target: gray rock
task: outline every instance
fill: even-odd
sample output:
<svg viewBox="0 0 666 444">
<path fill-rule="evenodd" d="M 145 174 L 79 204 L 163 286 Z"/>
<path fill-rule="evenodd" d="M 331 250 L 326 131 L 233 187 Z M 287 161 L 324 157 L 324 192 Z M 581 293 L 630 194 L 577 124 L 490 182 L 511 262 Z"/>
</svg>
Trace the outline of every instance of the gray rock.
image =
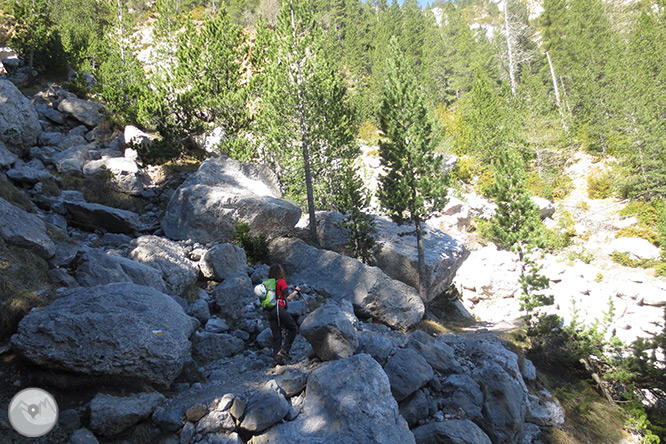
<svg viewBox="0 0 666 444">
<path fill-rule="evenodd" d="M 527 408 L 527 393 L 516 379 L 512 377 L 499 365 L 493 362 L 489 362 L 483 367 L 475 372 L 473 378 L 479 382 L 484 396 L 483 416 L 484 420 L 481 425 L 483 429 L 494 442 L 515 442 L 521 431 L 526 418 Z"/>
<path fill-rule="evenodd" d="M 158 406 L 155 410 L 151 418 L 154 423 L 164 432 L 175 432 L 181 429 L 183 425 L 181 417 L 182 417 L 181 411 L 178 409 L 170 408 L 166 408 L 162 406 Z"/>
<path fill-rule="evenodd" d="M 204 331 L 200 332 L 196 332 L 193 346 L 195 354 L 202 362 L 210 362 L 237 354 L 245 349 L 245 343 L 240 339 L 225 333 L 214 333 Z"/>
<path fill-rule="evenodd" d="M 197 424 L 195 432 L 205 434 L 227 431 L 231 432 L 236 429 L 236 423 L 232 415 L 226 411 L 214 410 L 206 414 Z"/>
<path fill-rule="evenodd" d="M 129 257 L 136 261 L 150 266 L 160 271 L 167 286 L 167 292 L 171 294 L 180 296 L 196 282 L 197 276 L 196 265 L 187 258 L 185 251 L 181 246 L 167 239 L 151 235 L 149 236 L 142 236 L 132 241 L 128 249 Z"/>
<path fill-rule="evenodd" d="M 139 166 L 135 160 L 130 159 L 123 157 L 105 157 L 101 159 L 89 161 L 83 166 L 82 171 L 84 175 L 92 175 L 101 172 L 106 172 L 110 173 L 110 179 L 117 187 L 121 191 L 129 195 L 138 196 L 144 191 L 144 186 L 149 184 L 150 180 L 146 173 Z"/>
<path fill-rule="evenodd" d="M 132 125 L 129 125 L 124 128 L 123 138 L 125 145 L 139 145 L 146 146 L 150 144 L 155 138 L 154 136 L 151 136 Z"/>
<path fill-rule="evenodd" d="M 456 373 L 463 372 L 460 364 L 456 361 L 453 349 L 445 343 L 430 336 L 422 330 L 417 330 L 412 333 L 409 339 L 408 345 L 413 348 L 423 356 L 428 363 L 433 369 L 445 374 Z"/>
<path fill-rule="evenodd" d="M 108 254 L 102 250 L 89 250 L 82 255 L 76 273 L 77 280 L 82 286 L 89 287 L 122 282 L 126 282 L 151 287 L 161 292 L 166 292 L 166 286 L 162 278 L 162 273 L 150 266 L 122 257 Z"/>
<path fill-rule="evenodd" d="M 272 175 L 265 166 L 246 164 L 230 159 L 215 158 L 205 161 L 196 173 L 191 175 L 172 197 L 162 222 L 162 227 L 166 235 L 173 239 L 191 239 L 202 243 L 217 242 L 230 242 L 237 224 L 242 221 L 250 225 L 252 233 L 265 233 L 270 236 L 277 236 L 291 231 L 300 218 L 301 210 L 295 203 L 279 198 L 279 193 L 268 178 Z"/>
<path fill-rule="evenodd" d="M 39 141 L 40 145 L 45 146 L 57 146 L 64 141 L 65 135 L 60 132 L 55 131 L 53 132 L 42 132 L 39 136 Z"/>
<path fill-rule="evenodd" d="M 401 401 L 425 385 L 433 378 L 434 374 L 433 369 L 423 357 L 413 349 L 408 348 L 404 349 L 399 349 L 388 361 L 384 368 L 391 385 L 391 390 L 396 400 Z"/>
<path fill-rule="evenodd" d="M 77 431 L 81 426 L 81 419 L 79 414 L 77 410 L 73 409 L 65 409 L 67 410 L 60 411 L 58 415 L 58 424 L 62 427 L 68 430 L 73 431 Z"/>
<path fill-rule="evenodd" d="M 8 150 L 6 146 L 2 140 L 0 140 L 0 168 L 7 168 L 14 164 L 18 159 L 17 155 Z"/>
<path fill-rule="evenodd" d="M 74 130 L 72 130 L 57 146 L 59 152 L 64 152 L 70 149 L 78 147 L 85 146 L 89 145 L 88 141 Z"/>
<path fill-rule="evenodd" d="M 180 433 L 180 444 L 189 444 L 194 436 L 196 432 L 195 426 L 191 423 L 187 422 L 183 427 Z"/>
<path fill-rule="evenodd" d="M 205 331 L 213 333 L 221 333 L 229 331 L 230 328 L 224 319 L 221 319 L 217 317 L 211 317 L 205 325 Z"/>
<path fill-rule="evenodd" d="M 399 413 L 397 403 L 391 394 L 388 378 L 376 361 L 366 353 L 341 360 L 327 362 L 317 368 L 309 377 L 303 411 L 294 421 L 276 425 L 263 434 L 255 437 L 251 440 L 252 444 L 276 443 L 305 444 L 315 443 L 324 444 L 351 443 L 376 443 L 415 444 L 414 438 L 406 422 Z"/>
<path fill-rule="evenodd" d="M 48 235 L 44 222 L 37 216 L 23 210 L 0 198 L 0 237 L 10 244 L 25 248 L 35 253 L 45 259 L 49 259 L 55 255 L 56 248 L 54 243 Z"/>
<path fill-rule="evenodd" d="M 126 397 L 119 397 L 103 394 L 98 394 L 90 401 L 90 426 L 93 430 L 103 436 L 111 436 L 116 435 L 126 430 L 144 419 L 148 418 L 152 414 L 156 407 L 165 401 L 165 397 L 159 393 L 142 393 Z"/>
<path fill-rule="evenodd" d="M 452 414 L 456 414 L 461 410 L 465 412 L 467 418 L 478 423 L 482 420 L 482 411 L 484 399 L 479 384 L 466 374 L 460 374 L 458 375 L 451 375 L 442 381 L 442 387 L 441 392 L 444 403 L 443 409 L 445 413 Z"/>
<path fill-rule="evenodd" d="M 377 217 L 373 220 L 376 224 L 374 237 L 378 248 L 375 254 L 375 264 L 386 274 L 415 288 L 419 287 L 417 245 L 415 236 L 410 235 L 404 236 L 399 234 L 414 229 L 409 226 L 400 226 L 386 219 Z M 438 296 L 450 286 L 458 269 L 470 253 L 462 243 L 434 228 L 428 228 L 423 237 L 426 267 L 426 274 L 427 290 L 426 301 L 431 301 Z"/>
<path fill-rule="evenodd" d="M 357 335 L 359 342 L 358 353 L 366 353 L 372 356 L 380 365 L 384 366 L 388 360 L 390 356 L 392 356 L 398 348 L 399 344 L 385 335 L 380 333 L 365 330 L 358 332 Z"/>
<path fill-rule="evenodd" d="M 271 380 L 258 390 L 252 394 L 248 400 L 243 418 L 239 425 L 239 428 L 254 433 L 259 433 L 274 425 L 283 419 L 289 411 L 291 406 L 284 393 L 274 380 Z"/>
<path fill-rule="evenodd" d="M 8 150 L 15 154 L 21 156 L 26 153 L 29 148 L 36 144 L 38 136 L 41 132 L 41 126 L 39 122 L 37 112 L 32 104 L 16 87 L 13 83 L 0 75 L 0 141 L 4 142 Z"/>
<path fill-rule="evenodd" d="M 234 432 L 230 433 L 214 433 L 207 435 L 204 442 L 206 442 L 209 444 L 243 444 L 243 442 L 238 434 Z"/>
<path fill-rule="evenodd" d="M 415 289 L 401 282 L 392 280 L 378 268 L 368 266 L 354 259 L 333 252 L 320 250 L 310 246 L 301 240 L 282 238 L 271 242 L 271 263 L 282 263 L 286 273 L 291 281 L 310 283 L 320 293 L 328 294 L 333 300 L 346 299 L 353 303 L 356 314 L 369 317 L 397 329 L 407 329 L 420 321 L 424 313 L 424 305 Z"/>
<path fill-rule="evenodd" d="M 253 302 L 257 299 L 253 292 L 253 288 L 250 278 L 244 273 L 229 276 L 213 290 L 213 296 L 217 310 L 225 317 L 231 320 L 239 321 L 243 315 L 244 307 Z"/>
<path fill-rule="evenodd" d="M 490 438 L 474 423 L 468 420 L 450 420 L 452 421 L 433 422 L 417 428 L 413 430 L 414 435 L 417 444 L 492 444 Z"/>
<path fill-rule="evenodd" d="M 11 339 L 12 346 L 19 353 L 40 366 L 89 374 L 115 375 L 121 377 L 135 378 L 162 386 L 168 386 L 180 374 L 185 362 L 190 359 L 190 343 L 189 338 L 193 328 L 189 318 L 178 304 L 168 296 L 149 287 L 121 283 L 88 288 L 80 288 L 69 290 L 49 306 L 31 311 L 19 324 L 18 331 Z"/>
<path fill-rule="evenodd" d="M 277 383 L 283 390 L 288 398 L 290 398 L 302 392 L 305 388 L 307 383 L 307 379 L 311 372 L 298 368 L 282 367 L 277 372 L 277 374 L 275 378 Z"/>
<path fill-rule="evenodd" d="M 99 442 L 92 432 L 87 429 L 83 428 L 74 432 L 70 438 L 67 444 L 99 444 Z"/>
<path fill-rule="evenodd" d="M 354 326 L 340 309 L 337 305 L 329 303 L 318 308 L 304 319 L 301 325 L 301 332 L 311 345 L 317 357 L 323 361 L 327 361 L 347 358 L 353 355 L 358 346 L 358 340 Z"/>
<path fill-rule="evenodd" d="M 419 421 L 427 418 L 429 411 L 429 401 L 423 390 L 417 390 L 416 392 L 399 403 L 399 409 L 400 413 L 410 426 L 416 425 Z"/>
<path fill-rule="evenodd" d="M 241 248 L 230 243 L 226 243 L 215 246 L 206 252 L 199 263 L 199 267 L 204 277 L 215 280 L 221 281 L 232 275 L 242 273 L 247 274 L 248 265 L 245 251 Z"/>
<path fill-rule="evenodd" d="M 89 127 L 93 127 L 99 125 L 104 119 L 103 111 L 104 107 L 102 104 L 94 102 L 79 99 L 72 95 L 62 100 L 58 106 L 58 110 L 71 116 Z"/>
<path fill-rule="evenodd" d="M 198 299 L 188 306 L 186 313 L 191 316 L 194 317 L 200 321 L 202 325 L 207 325 L 210 319 L 211 315 L 208 303 L 204 300 Z"/>
<path fill-rule="evenodd" d="M 39 169 L 27 166 L 17 168 L 13 169 L 7 171 L 7 177 L 14 181 L 22 184 L 33 185 L 41 181 L 54 178 L 49 171 L 43 169 Z"/>
<path fill-rule="evenodd" d="M 115 233 L 133 234 L 141 229 L 141 223 L 139 217 L 136 213 L 130 211 L 114 208 L 99 204 L 67 200 L 62 203 L 66 211 L 66 216 L 71 224 L 87 230 L 103 230 Z"/>
<path fill-rule="evenodd" d="M 65 174 L 69 174 L 73 175 L 82 176 L 83 174 L 82 170 L 84 165 L 91 157 L 90 155 L 91 145 L 83 145 L 70 148 L 65 151 L 58 153 L 53 156 L 52 160 L 58 172 Z"/>
</svg>

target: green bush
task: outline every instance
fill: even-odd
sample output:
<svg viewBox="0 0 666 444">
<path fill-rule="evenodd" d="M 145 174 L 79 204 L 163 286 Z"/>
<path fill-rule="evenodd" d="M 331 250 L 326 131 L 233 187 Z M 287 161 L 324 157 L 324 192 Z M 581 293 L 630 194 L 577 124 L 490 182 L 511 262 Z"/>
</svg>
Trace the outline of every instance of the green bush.
<svg viewBox="0 0 666 444">
<path fill-rule="evenodd" d="M 651 268 L 656 267 L 659 263 L 659 261 L 646 259 L 632 259 L 629 254 L 617 251 L 614 251 L 611 258 L 614 262 L 626 267 L 635 268 Z"/>
<path fill-rule="evenodd" d="M 597 172 L 588 177 L 587 182 L 587 187 L 588 197 L 592 199 L 603 199 L 611 197 L 613 194 L 613 187 L 612 189 L 613 181 L 611 175 Z"/>
<path fill-rule="evenodd" d="M 268 243 L 266 234 L 262 233 L 254 236 L 250 234 L 250 225 L 244 222 L 240 222 L 236 225 L 233 237 L 233 243 L 245 250 L 248 263 L 253 264 L 260 263 L 264 263 L 268 260 L 269 252 Z"/>
</svg>

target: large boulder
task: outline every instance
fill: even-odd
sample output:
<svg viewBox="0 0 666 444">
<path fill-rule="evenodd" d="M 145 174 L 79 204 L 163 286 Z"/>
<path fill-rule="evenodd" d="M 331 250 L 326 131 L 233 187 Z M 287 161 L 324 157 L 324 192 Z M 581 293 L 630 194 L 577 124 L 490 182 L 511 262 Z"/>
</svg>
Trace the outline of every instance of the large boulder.
<svg viewBox="0 0 666 444">
<path fill-rule="evenodd" d="M 74 146 L 54 155 L 52 161 L 59 173 L 81 176 L 83 175 L 83 166 L 90 158 L 90 150 L 96 148 L 96 144 L 87 144 Z"/>
<path fill-rule="evenodd" d="M 192 174 L 171 198 L 165 216 L 162 221 L 162 228 L 168 237 L 179 240 L 188 239 L 203 243 L 218 242 L 231 242 L 236 225 L 241 221 L 249 224 L 253 233 L 264 233 L 270 236 L 275 236 L 287 233 L 295 226 L 301 215 L 301 209 L 292 202 L 281 199 L 277 188 L 269 178 L 274 176 L 264 165 L 244 164 L 232 159 L 215 158 L 205 161 L 196 173 Z"/>
<path fill-rule="evenodd" d="M 329 303 L 318 308 L 304 319 L 301 325 L 301 332 L 310 344 L 318 358 L 324 361 L 343 359 L 353 355 L 359 344 L 355 328 L 342 310 L 337 305 Z"/>
<path fill-rule="evenodd" d="M 126 430 L 140 421 L 145 419 L 152 414 L 156 407 L 165 401 L 165 397 L 157 392 L 152 393 L 141 393 L 126 397 L 118 397 L 99 393 L 90 401 L 90 426 L 93 431 L 103 436 L 111 436 L 116 435 Z"/>
<path fill-rule="evenodd" d="M 408 345 L 419 353 L 428 363 L 432 368 L 444 374 L 457 373 L 461 373 L 462 369 L 459 363 L 456 361 L 453 349 L 448 345 L 442 341 L 430 336 L 422 330 L 417 330 L 412 333 L 409 339 Z"/>
<path fill-rule="evenodd" d="M 129 257 L 135 261 L 148 265 L 160 271 L 167 286 L 167 292 L 170 294 L 180 296 L 197 281 L 197 271 L 196 264 L 188 259 L 185 250 L 178 244 L 172 241 L 156 236 L 148 235 L 143 236 L 131 241 L 128 249 Z"/>
<path fill-rule="evenodd" d="M 524 380 L 518 356 L 504 347 L 497 338 L 473 338 L 449 335 L 440 337 L 454 349 L 457 359 L 466 361 L 469 376 L 477 382 L 483 396 L 482 414 L 484 419 L 478 424 L 493 442 L 504 443 L 516 442 L 524 426 L 528 409 L 528 390 Z"/>
<path fill-rule="evenodd" d="M 415 288 L 419 288 L 418 257 L 417 243 L 415 235 L 402 235 L 407 231 L 413 231 L 413 226 L 400 226 L 384 218 L 376 217 L 374 220 L 376 224 L 374 236 L 377 248 L 375 255 L 375 264 L 390 277 L 401 281 Z M 428 228 L 424 233 L 423 240 L 426 268 L 426 287 L 427 291 L 424 302 L 431 301 L 449 288 L 457 272 L 469 254 L 464 245 L 450 236 L 434 228 Z"/>
<path fill-rule="evenodd" d="M 141 169 L 135 160 L 124 157 L 105 157 L 101 159 L 89 161 L 83 166 L 82 171 L 84 175 L 93 175 L 102 172 L 107 172 L 111 174 L 111 180 L 119 190 L 129 195 L 138 196 L 144 191 L 144 186 L 150 183 L 150 179 L 143 169 Z"/>
<path fill-rule="evenodd" d="M 396 400 L 400 402 L 428 383 L 434 376 L 433 368 L 429 365 L 425 358 L 412 348 L 399 349 L 388 361 L 384 368 L 391 385 L 391 390 Z"/>
<path fill-rule="evenodd" d="M 93 287 L 101 285 L 124 282 L 151 287 L 161 292 L 166 292 L 167 288 L 160 271 L 145 264 L 140 263 L 124 257 L 106 253 L 104 250 L 89 250 L 82 254 L 76 272 L 76 278 L 79 284 L 86 287 Z"/>
<path fill-rule="evenodd" d="M 367 354 L 359 354 L 346 359 L 328 362 L 315 369 L 308 379 L 303 412 L 296 420 L 278 425 L 253 438 L 250 443 L 255 444 L 280 443 L 303 444 L 317 443 L 321 444 L 354 443 L 414 444 L 415 440 L 406 422 L 399 412 L 397 403 L 391 394 L 388 378 L 378 363 Z"/>
<path fill-rule="evenodd" d="M 208 279 L 220 281 L 225 279 L 230 276 L 240 273 L 246 273 L 248 268 L 246 254 L 243 249 L 230 243 L 223 243 L 213 247 L 204 254 L 199 263 L 199 267 L 203 276 Z"/>
<path fill-rule="evenodd" d="M 0 77 L 0 139 L 11 152 L 20 156 L 26 153 L 32 145 L 36 144 L 38 137 L 42 130 L 37 113 L 33 105 L 16 87 L 12 82 L 3 77 Z"/>
<path fill-rule="evenodd" d="M 48 259 L 54 256 L 56 252 L 56 246 L 47 233 L 45 224 L 37 215 L 29 213 L 0 198 L 0 237 L 8 243 L 14 245 L 28 249 L 43 258 Z"/>
<path fill-rule="evenodd" d="M 291 405 L 285 396 L 283 391 L 273 379 L 258 390 L 254 392 L 248 400 L 243 417 L 240 423 L 239 427 L 244 430 L 255 433 L 261 432 L 272 426 L 282 420 L 289 412 Z"/>
<path fill-rule="evenodd" d="M 257 299 L 253 291 L 251 279 L 245 273 L 237 273 L 226 278 L 222 283 L 217 286 L 213 292 L 213 296 L 217 310 L 226 318 L 232 320 L 239 321 L 243 315 L 245 307 L 253 302 Z"/>
<path fill-rule="evenodd" d="M 413 226 L 399 226 L 383 217 L 374 217 L 375 229 L 372 235 L 376 243 L 373 265 L 378 266 L 386 274 L 392 278 L 403 282 L 415 288 L 419 288 L 417 243 L 415 236 L 405 236 L 400 233 L 413 230 Z M 427 293 L 425 302 L 431 301 L 449 287 L 458 269 L 469 254 L 464 245 L 446 234 L 434 228 L 428 228 L 425 232 L 424 243 L 427 283 Z M 339 226 L 345 217 L 340 212 L 317 212 L 317 221 L 318 239 L 323 248 L 342 254 L 348 254 L 349 231 Z"/>
<path fill-rule="evenodd" d="M 65 200 L 63 204 L 68 221 L 73 225 L 88 230 L 102 230 L 114 233 L 133 234 L 140 230 L 141 224 L 138 214 L 130 211 L 115 208 L 99 204 L 70 200 Z"/>
<path fill-rule="evenodd" d="M 58 106 L 59 111 L 69 115 L 89 127 L 93 127 L 99 125 L 104 119 L 104 106 L 99 103 L 80 99 L 72 94 L 60 102 Z"/>
<path fill-rule="evenodd" d="M 21 320 L 17 332 L 11 339 L 12 348 L 34 363 L 47 368 L 58 369 L 92 375 L 106 375 L 141 380 L 161 386 L 169 386 L 180 373 L 185 363 L 191 359 L 191 344 L 189 340 L 194 325 L 177 302 L 167 295 L 149 287 L 120 283 L 88 288 L 81 287 L 70 290 L 47 307 L 33 310 Z"/>
<path fill-rule="evenodd" d="M 424 315 L 424 305 L 415 289 L 399 281 L 393 280 L 376 267 L 367 266 L 359 261 L 330 251 L 319 250 L 300 240 L 284 238 L 274 240 L 270 245 L 271 249 L 270 259 L 272 263 L 281 263 L 287 275 L 291 281 L 307 283 L 320 292 L 328 295 L 335 300 L 347 299 L 352 303 L 356 312 L 362 316 L 369 317 L 397 329 L 407 329 L 419 322 Z"/>
</svg>

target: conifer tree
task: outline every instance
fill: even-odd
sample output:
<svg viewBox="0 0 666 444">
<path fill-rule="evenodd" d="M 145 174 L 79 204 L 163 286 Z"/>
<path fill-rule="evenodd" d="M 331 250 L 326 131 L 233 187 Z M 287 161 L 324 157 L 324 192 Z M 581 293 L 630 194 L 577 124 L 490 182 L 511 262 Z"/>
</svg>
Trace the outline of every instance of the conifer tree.
<svg viewBox="0 0 666 444">
<path fill-rule="evenodd" d="M 323 50 L 323 35 L 313 18 L 308 0 L 290 0 L 285 2 L 279 15 L 274 37 L 267 51 L 267 61 L 261 79 L 259 111 L 257 118 L 260 136 L 258 140 L 265 150 L 263 157 L 271 162 L 277 170 L 282 188 L 290 198 L 301 204 L 306 204 L 310 218 L 309 227 L 312 240 L 316 242 L 315 207 L 327 208 L 332 206 L 331 197 L 336 189 L 345 164 L 344 160 L 354 158 L 358 152 L 351 127 L 352 115 L 346 96 L 346 89 L 341 77 L 335 70 Z"/>
<path fill-rule="evenodd" d="M 520 276 L 520 280 L 522 291 L 521 306 L 526 312 L 526 322 L 529 328 L 535 327 L 532 322 L 534 309 L 540 306 L 552 304 L 552 299 L 537 292 L 548 287 L 548 279 L 539 273 L 540 268 L 535 261 L 533 256 L 537 247 L 542 246 L 543 239 L 541 234 L 543 226 L 539 216 L 538 210 L 532 200 L 526 186 L 526 176 L 522 160 L 517 153 L 509 149 L 503 149 L 495 164 L 495 181 L 491 191 L 493 199 L 497 206 L 496 213 L 490 222 L 488 233 L 489 237 L 500 249 L 510 250 L 517 253 L 522 266 Z"/>
<path fill-rule="evenodd" d="M 385 136 L 380 142 L 380 155 L 381 161 L 387 172 L 380 180 L 379 198 L 381 205 L 393 221 L 399 224 L 412 223 L 417 242 L 419 282 L 419 294 L 425 301 L 427 282 L 423 240 L 425 220 L 435 212 L 442 209 L 446 202 L 446 189 L 447 179 L 441 167 L 441 159 L 434 151 L 433 129 L 427 111 L 422 93 L 418 88 L 412 67 L 400 48 L 397 40 L 394 36 L 390 41 L 387 62 L 387 74 L 380 113 L 380 126 Z"/>
<path fill-rule="evenodd" d="M 241 65 L 248 51 L 242 28 L 232 23 L 225 11 L 220 11 L 217 15 L 206 18 L 199 26 L 190 18 L 186 23 L 185 29 L 178 37 L 176 64 L 160 72 L 154 78 L 159 87 L 159 101 L 154 106 L 154 125 L 158 127 L 163 136 L 184 140 L 194 136 L 206 134 L 216 127 L 221 127 L 225 139 L 220 149 L 236 157 L 243 157 L 249 154 L 238 147 L 246 147 L 248 143 L 242 143 L 242 132 L 247 126 L 249 119 L 246 104 L 246 92 L 241 83 L 242 71 Z"/>
</svg>

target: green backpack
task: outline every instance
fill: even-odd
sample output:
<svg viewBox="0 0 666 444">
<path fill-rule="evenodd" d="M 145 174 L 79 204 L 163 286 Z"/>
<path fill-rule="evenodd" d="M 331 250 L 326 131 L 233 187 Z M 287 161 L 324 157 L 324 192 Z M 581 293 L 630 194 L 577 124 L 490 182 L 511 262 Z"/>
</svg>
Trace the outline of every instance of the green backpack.
<svg viewBox="0 0 666 444">
<path fill-rule="evenodd" d="M 264 287 L 260 288 L 258 292 L 255 288 L 255 293 L 259 296 L 261 305 L 263 309 L 270 310 L 276 306 L 276 279 L 268 279 L 264 281 L 258 287 Z"/>
</svg>

